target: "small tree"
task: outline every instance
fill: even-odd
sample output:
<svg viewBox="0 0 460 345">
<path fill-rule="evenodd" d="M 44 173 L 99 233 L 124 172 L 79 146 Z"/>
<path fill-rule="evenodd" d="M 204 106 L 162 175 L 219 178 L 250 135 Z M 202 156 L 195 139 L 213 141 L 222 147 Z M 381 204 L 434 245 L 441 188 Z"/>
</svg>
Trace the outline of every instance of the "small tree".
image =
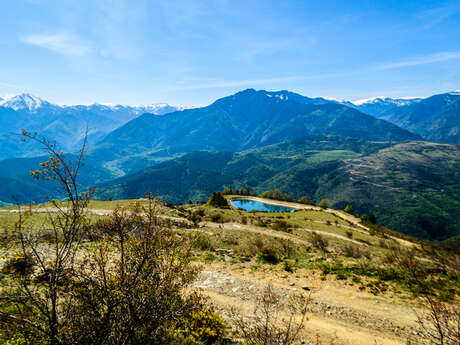
<svg viewBox="0 0 460 345">
<path fill-rule="evenodd" d="M 311 199 L 309 199 L 311 198 L 307 196 L 303 196 L 299 198 L 297 202 L 300 203 L 308 205 L 311 205 L 312 203 Z"/>
<path fill-rule="evenodd" d="M 219 208 L 228 208 L 229 206 L 229 204 L 227 200 L 221 192 L 213 192 L 208 201 L 208 205 Z"/>
<path fill-rule="evenodd" d="M 354 213 L 354 209 L 353 209 L 352 205 L 348 204 L 345 208 L 344 211 L 350 214 L 353 214 Z"/>
<path fill-rule="evenodd" d="M 86 216 L 86 209 L 91 194 L 81 192 L 77 177 L 82 164 L 86 143 L 86 139 L 76 159 L 72 161 L 59 149 L 56 143 L 41 137 L 36 133 L 23 131 L 23 141 L 30 140 L 35 140 L 42 146 L 49 157 L 48 161 L 40 163 L 41 169 L 30 173 L 37 179 L 57 181 L 61 191 L 66 197 L 65 201 L 59 202 L 53 199 L 50 201 L 55 210 L 47 213 L 46 218 L 41 226 L 28 226 L 27 219 L 31 212 L 24 212 L 18 204 L 18 220 L 12 230 L 13 237 L 12 244 L 18 246 L 14 249 L 20 257 L 29 259 L 31 269 L 18 274 L 10 274 L 9 284 L 1 288 L 0 309 L 0 328 L 10 333 L 34 334 L 34 342 L 46 338 L 52 345 L 61 343 L 60 336 L 62 329 L 66 324 L 65 320 L 70 311 L 70 303 L 66 303 L 69 297 L 71 278 L 75 272 L 75 263 L 79 246 L 83 239 L 88 226 L 88 220 Z"/>
<path fill-rule="evenodd" d="M 325 198 L 326 199 L 322 199 L 319 204 L 319 208 L 320 207 L 324 209 L 327 209 L 329 206 L 329 199 Z"/>
<path fill-rule="evenodd" d="M 424 344 L 455 345 L 460 344 L 460 305 L 458 302 L 448 303 L 437 301 L 434 297 L 426 296 L 421 299 L 424 312 L 416 317 L 421 331 L 420 337 Z"/>
</svg>

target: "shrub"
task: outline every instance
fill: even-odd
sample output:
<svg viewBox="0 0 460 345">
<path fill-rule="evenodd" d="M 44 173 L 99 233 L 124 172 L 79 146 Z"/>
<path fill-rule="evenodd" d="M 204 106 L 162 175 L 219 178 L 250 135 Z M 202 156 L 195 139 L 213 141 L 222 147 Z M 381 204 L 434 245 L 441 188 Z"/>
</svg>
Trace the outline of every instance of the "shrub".
<svg viewBox="0 0 460 345">
<path fill-rule="evenodd" d="M 289 261 L 285 260 L 284 263 L 284 269 L 286 272 L 290 272 L 290 273 L 294 272 L 294 265 Z"/>
<path fill-rule="evenodd" d="M 275 220 L 275 221 L 271 226 L 271 228 L 278 231 L 289 232 L 290 225 L 288 222 L 281 220 Z"/>
<path fill-rule="evenodd" d="M 189 216 L 188 219 L 193 222 L 194 226 L 198 226 L 199 223 L 202 219 L 202 214 L 201 216 L 200 212 L 194 211 L 196 212 L 192 212 Z"/>
<path fill-rule="evenodd" d="M 428 296 L 422 298 L 422 306 L 426 309 L 424 313 L 417 316 L 417 320 L 420 328 L 420 336 L 426 343 L 435 344 L 445 344 L 447 345 L 460 343 L 460 303 L 456 302 L 450 303 L 441 302 Z"/>
<path fill-rule="evenodd" d="M 217 223 L 224 223 L 225 221 L 225 220 L 224 216 L 220 213 L 215 213 L 210 216 L 211 221 Z"/>
<path fill-rule="evenodd" d="M 359 258 L 363 255 L 359 247 L 358 246 L 350 245 L 349 245 L 344 248 L 344 255 L 348 257 L 355 258 Z"/>
<path fill-rule="evenodd" d="M 261 197 L 275 200 L 286 201 L 293 201 L 293 198 L 289 194 L 280 192 L 279 190 L 275 189 L 276 190 L 271 190 L 263 192 L 261 196 Z"/>
<path fill-rule="evenodd" d="M 236 194 L 232 188 L 225 188 L 222 193 L 222 194 L 227 195 L 231 195 Z"/>
<path fill-rule="evenodd" d="M 208 205 L 219 208 L 228 208 L 229 206 L 229 204 L 227 200 L 221 192 L 213 192 L 208 201 Z"/>
<path fill-rule="evenodd" d="M 300 343 L 301 339 L 301 331 L 304 327 L 307 320 L 307 314 L 311 300 L 310 298 L 303 294 L 293 295 L 288 298 L 277 293 L 269 284 L 266 289 L 261 293 L 255 296 L 257 303 L 254 311 L 250 317 L 241 317 L 233 308 L 231 316 L 238 332 L 244 340 L 244 344 L 253 345 L 259 344 L 274 345 L 287 345 Z M 287 317 L 282 317 L 284 313 Z"/>
<path fill-rule="evenodd" d="M 193 312 L 185 318 L 181 319 L 176 328 L 186 337 L 205 344 L 214 344 L 224 338 L 226 334 L 226 325 L 222 317 L 210 310 L 202 310 Z"/>
<path fill-rule="evenodd" d="M 7 260 L 3 268 L 3 272 L 16 275 L 22 276 L 21 277 L 29 275 L 33 273 L 34 265 L 34 261 L 31 255 L 21 253 L 17 253 L 14 257 Z"/>
<path fill-rule="evenodd" d="M 329 241 L 319 234 L 315 232 L 313 232 L 310 234 L 310 238 L 309 238 L 312 245 L 314 247 L 319 249 L 325 253 L 327 252 L 328 242 Z"/>
<path fill-rule="evenodd" d="M 205 251 L 208 250 L 213 250 L 214 248 L 209 237 L 203 234 L 201 234 L 196 238 L 195 242 L 195 246 L 201 250 Z"/>
<path fill-rule="evenodd" d="M 354 212 L 354 211 L 353 207 L 349 204 L 345 207 L 344 211 L 350 214 L 353 214 Z"/>
<path fill-rule="evenodd" d="M 329 199 L 325 198 L 326 199 L 322 199 L 318 205 L 320 205 L 318 206 L 324 209 L 327 209 L 329 206 Z"/>
<path fill-rule="evenodd" d="M 299 203 L 308 205 L 312 205 L 313 203 L 310 198 L 311 197 L 305 196 L 303 196 L 296 201 Z"/>
<path fill-rule="evenodd" d="M 264 262 L 272 264 L 275 264 L 279 263 L 280 259 L 278 251 L 275 248 L 271 247 L 265 247 L 260 250 L 259 255 L 260 259 Z"/>
</svg>

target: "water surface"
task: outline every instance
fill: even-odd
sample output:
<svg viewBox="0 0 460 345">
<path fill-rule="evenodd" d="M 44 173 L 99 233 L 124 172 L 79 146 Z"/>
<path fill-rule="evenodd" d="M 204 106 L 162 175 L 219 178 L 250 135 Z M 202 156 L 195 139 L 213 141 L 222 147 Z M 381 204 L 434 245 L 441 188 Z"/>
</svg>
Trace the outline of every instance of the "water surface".
<svg viewBox="0 0 460 345">
<path fill-rule="evenodd" d="M 251 211 L 274 212 L 293 212 L 295 208 L 273 205 L 261 202 L 249 200 L 231 199 L 231 203 L 233 207 L 242 209 L 248 212 Z"/>
</svg>

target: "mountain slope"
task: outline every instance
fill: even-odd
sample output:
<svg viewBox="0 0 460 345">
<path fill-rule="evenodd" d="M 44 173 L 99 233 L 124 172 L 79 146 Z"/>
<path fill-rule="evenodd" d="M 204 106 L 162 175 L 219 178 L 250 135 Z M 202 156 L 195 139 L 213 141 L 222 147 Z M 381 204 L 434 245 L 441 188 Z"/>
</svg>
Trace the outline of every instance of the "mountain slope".
<svg viewBox="0 0 460 345">
<path fill-rule="evenodd" d="M 18 202 L 23 203 L 27 203 L 31 201 L 40 202 L 45 201 L 47 197 L 51 197 L 60 198 L 62 193 L 57 190 L 57 185 L 54 181 L 42 180 L 36 180 L 30 175 L 30 171 L 40 169 L 40 163 L 48 160 L 47 156 L 27 158 L 17 158 L 0 161 L 0 183 L 2 183 L 2 188 L 0 188 L 0 201 L 11 203 Z M 115 178 L 109 171 L 100 165 L 99 162 L 94 160 L 90 157 L 86 156 L 79 175 L 79 182 L 82 186 L 82 190 L 97 184 Z M 69 154 L 65 156 L 68 161 L 75 160 L 75 156 Z"/>
<path fill-rule="evenodd" d="M 142 197 L 145 192 L 156 193 L 177 204 L 189 200 L 205 200 L 211 192 L 225 187 L 248 188 L 260 193 L 265 190 L 278 188 L 296 197 L 307 195 L 317 201 L 327 197 L 335 207 L 343 208 L 350 203 L 358 213 L 374 213 L 381 223 L 403 232 L 431 239 L 444 239 L 460 233 L 460 222 L 457 215 L 460 204 L 460 147 L 453 145 L 419 142 L 411 142 L 394 145 L 373 143 L 335 137 L 327 139 L 319 137 L 283 143 L 240 153 L 223 153 L 201 152 L 189 154 L 177 159 L 165 162 L 99 186 L 99 197 L 104 198 L 129 198 Z"/>
<path fill-rule="evenodd" d="M 299 165 L 276 176 L 261 185 L 265 188 L 277 187 L 292 193 L 309 193 L 317 200 L 328 197 L 336 207 L 343 208 L 349 203 L 361 213 L 374 213 L 380 222 L 399 231 L 430 239 L 444 239 L 460 233 L 460 223 L 457 212 L 460 208 L 460 148 L 454 145 L 420 142 L 411 142 L 396 145 L 365 156 L 349 160 L 342 160 L 316 166 Z"/>
<path fill-rule="evenodd" d="M 460 92 L 452 92 L 448 93 L 436 95 L 423 99 L 417 102 L 411 103 L 390 109 L 378 115 L 379 118 L 384 119 L 421 136 L 427 140 L 451 143 L 460 143 Z"/>
<path fill-rule="evenodd" d="M 161 115 L 168 112 L 177 110 L 177 108 L 164 104 L 138 106 L 104 105 L 100 104 L 65 106 L 50 103 L 28 94 L 20 94 L 0 101 L 0 119 L 2 126 L 0 133 L 0 141 L 2 148 L 0 155 L 0 159 L 16 157 L 32 157 L 40 154 L 39 148 L 33 143 L 25 144 L 21 143 L 18 136 L 22 128 L 32 132 L 36 131 L 50 139 L 58 142 L 64 150 L 71 151 L 79 147 L 87 129 L 90 143 L 95 142 L 111 131 L 132 119 L 146 112 Z"/>
<path fill-rule="evenodd" d="M 377 117 L 384 113 L 395 109 L 399 107 L 405 106 L 420 102 L 423 99 L 419 98 L 399 98 L 379 97 L 367 99 L 350 102 L 345 103 L 359 110 L 364 113 Z"/>
<path fill-rule="evenodd" d="M 368 140 L 397 141 L 419 139 L 418 136 L 385 121 L 379 120 L 346 106 L 320 99 L 313 99 L 285 91 L 276 92 L 258 91 L 249 89 L 221 99 L 206 107 L 185 110 L 168 114 L 162 117 L 156 117 L 145 114 L 131 121 L 106 136 L 97 146 L 94 155 L 112 159 L 142 154 L 162 156 L 185 153 L 197 150 L 237 151 L 264 146 L 295 138 L 313 134 L 329 134 L 346 136 Z"/>
</svg>

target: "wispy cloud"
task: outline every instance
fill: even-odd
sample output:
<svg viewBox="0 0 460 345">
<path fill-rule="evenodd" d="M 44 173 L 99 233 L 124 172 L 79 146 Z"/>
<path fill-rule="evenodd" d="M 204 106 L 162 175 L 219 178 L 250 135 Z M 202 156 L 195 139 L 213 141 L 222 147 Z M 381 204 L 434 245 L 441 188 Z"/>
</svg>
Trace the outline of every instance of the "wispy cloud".
<svg viewBox="0 0 460 345">
<path fill-rule="evenodd" d="M 216 80 L 189 85 L 186 85 L 172 88 L 175 90 L 186 90 L 209 89 L 214 88 L 237 87 L 263 85 L 288 82 L 295 81 L 303 81 L 310 80 L 331 78 L 336 77 L 343 77 L 355 74 L 352 72 L 339 72 L 337 73 L 332 73 L 316 75 L 304 76 L 294 76 L 278 77 L 268 78 L 254 79 L 242 80 L 226 81 L 222 80 L 220 81 Z"/>
<path fill-rule="evenodd" d="M 428 64 L 448 61 L 453 60 L 460 59 L 460 52 L 453 51 L 455 52 L 440 52 L 424 56 L 414 57 L 404 60 L 382 64 L 375 67 L 375 70 L 385 70 L 399 68 L 415 66 Z"/>
<path fill-rule="evenodd" d="M 425 22 L 425 28 L 430 28 L 442 22 L 448 18 L 459 13 L 460 13 L 460 3 L 455 4 L 451 5 L 432 8 L 418 13 L 417 13 L 415 17 Z"/>
<path fill-rule="evenodd" d="M 277 77 L 256 79 L 227 81 L 223 80 L 219 81 L 215 80 L 176 87 L 172 88 L 175 90 L 190 90 L 235 87 L 240 87 L 262 85 L 281 83 L 296 81 L 319 80 L 324 79 L 350 77 L 359 74 L 409 67 L 442 62 L 460 59 L 460 52 L 454 52 L 440 52 L 423 56 L 413 57 L 407 59 L 374 65 L 363 66 L 362 68 L 353 70 L 305 76 L 299 75 L 295 76 Z"/>
<path fill-rule="evenodd" d="M 72 56 L 83 56 L 88 55 L 91 51 L 89 44 L 80 39 L 74 35 L 66 32 L 60 32 L 62 33 L 46 34 L 33 34 L 21 36 L 20 40 L 25 43 L 38 46 L 49 49 L 63 55 Z"/>
</svg>

